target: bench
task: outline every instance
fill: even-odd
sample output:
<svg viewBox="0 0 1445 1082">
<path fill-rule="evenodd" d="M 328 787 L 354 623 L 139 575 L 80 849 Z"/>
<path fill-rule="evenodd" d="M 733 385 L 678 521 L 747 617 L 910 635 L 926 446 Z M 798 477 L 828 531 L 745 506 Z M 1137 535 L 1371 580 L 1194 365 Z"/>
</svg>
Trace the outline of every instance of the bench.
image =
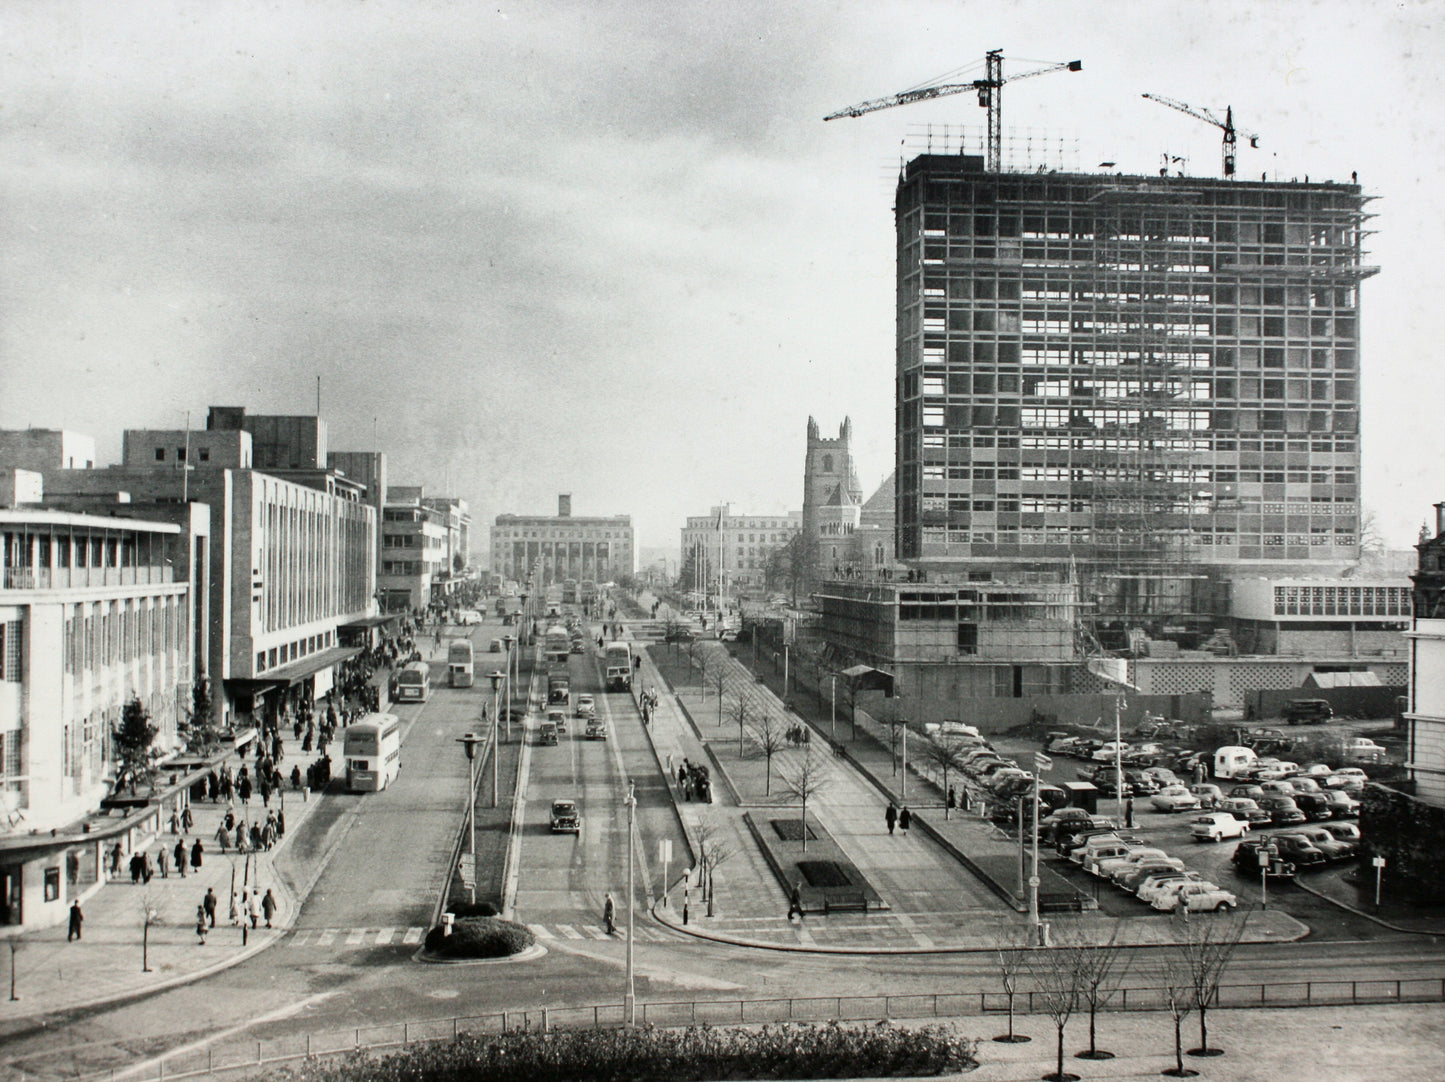
<svg viewBox="0 0 1445 1082">
<path fill-rule="evenodd" d="M 866 914 L 868 910 L 868 899 L 864 892 L 854 892 L 836 893 L 825 896 L 823 907 L 823 911 L 826 916 L 834 911 L 861 911 Z"/>
<path fill-rule="evenodd" d="M 151 803 L 151 796 L 142 797 L 138 796 L 128 797 L 113 796 L 101 799 L 100 808 L 107 812 L 114 810 L 120 810 L 125 811 L 143 808 Z"/>
</svg>

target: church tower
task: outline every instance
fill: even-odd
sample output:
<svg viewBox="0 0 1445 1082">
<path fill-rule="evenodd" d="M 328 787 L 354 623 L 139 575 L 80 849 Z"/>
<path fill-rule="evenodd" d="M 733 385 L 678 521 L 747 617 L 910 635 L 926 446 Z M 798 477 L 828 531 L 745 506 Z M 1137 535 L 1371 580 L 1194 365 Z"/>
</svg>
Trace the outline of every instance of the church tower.
<svg viewBox="0 0 1445 1082">
<path fill-rule="evenodd" d="M 836 438 L 822 438 L 816 420 L 808 417 L 802 513 L 802 535 L 816 551 L 817 571 L 825 578 L 847 550 L 847 540 L 858 526 L 863 495 L 851 453 L 852 419 L 845 417 Z"/>
</svg>

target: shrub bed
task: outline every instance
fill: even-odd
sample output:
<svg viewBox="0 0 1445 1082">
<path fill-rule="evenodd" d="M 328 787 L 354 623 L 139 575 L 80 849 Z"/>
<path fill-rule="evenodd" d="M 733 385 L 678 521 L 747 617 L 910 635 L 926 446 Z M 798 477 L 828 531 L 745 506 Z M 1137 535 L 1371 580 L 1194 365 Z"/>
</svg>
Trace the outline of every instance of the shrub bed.
<svg viewBox="0 0 1445 1082">
<path fill-rule="evenodd" d="M 425 945 L 428 952 L 449 958 L 496 958 L 514 955 L 532 946 L 536 940 L 531 931 L 522 925 L 495 917 L 462 917 L 455 921 L 450 935 L 446 935 L 443 926 L 433 927 L 427 934 Z"/>
<path fill-rule="evenodd" d="M 661 1082 L 665 1080 L 802 1079 L 936 1075 L 976 1068 L 976 1040 L 959 1036 L 943 1025 L 907 1030 L 882 1021 L 874 1026 L 793 1024 L 764 1026 L 757 1029 L 718 1029 L 704 1026 L 681 1029 L 587 1029 L 544 1033 L 516 1031 L 494 1036 L 466 1036 L 451 1042 L 419 1046 L 382 1057 L 354 1054 L 340 1061 L 311 1061 L 280 1076 L 300 1082 L 475 1082 Z"/>
</svg>

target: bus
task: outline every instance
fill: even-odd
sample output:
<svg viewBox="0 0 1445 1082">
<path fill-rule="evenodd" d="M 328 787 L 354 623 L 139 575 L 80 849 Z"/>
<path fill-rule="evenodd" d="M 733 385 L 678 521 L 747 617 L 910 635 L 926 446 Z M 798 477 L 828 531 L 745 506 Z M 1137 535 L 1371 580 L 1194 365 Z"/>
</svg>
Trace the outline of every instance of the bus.
<svg viewBox="0 0 1445 1082">
<path fill-rule="evenodd" d="M 465 688 L 473 686 L 474 678 L 474 662 L 473 645 L 470 639 L 459 639 L 449 639 L 448 650 L 448 673 L 450 686 L 456 688 Z"/>
<path fill-rule="evenodd" d="M 563 581 L 560 602 L 565 605 L 578 604 L 578 580 L 569 578 Z"/>
<path fill-rule="evenodd" d="M 370 713 L 345 729 L 343 751 L 345 763 L 347 790 L 354 792 L 383 791 L 397 775 L 400 765 L 400 721 L 394 714 Z"/>
<path fill-rule="evenodd" d="M 570 652 L 570 634 L 563 625 L 553 625 L 546 630 L 544 644 L 544 657 L 549 662 L 566 663 Z"/>
<path fill-rule="evenodd" d="M 607 644 L 605 651 L 605 678 L 607 691 L 624 691 L 630 689 L 633 670 L 633 662 L 630 644 L 624 641 L 616 641 Z"/>
<path fill-rule="evenodd" d="M 396 673 L 394 678 L 395 690 L 394 698 L 398 701 L 410 701 L 425 702 L 429 696 L 430 686 L 430 668 L 426 662 L 418 661 L 406 665 Z"/>
</svg>

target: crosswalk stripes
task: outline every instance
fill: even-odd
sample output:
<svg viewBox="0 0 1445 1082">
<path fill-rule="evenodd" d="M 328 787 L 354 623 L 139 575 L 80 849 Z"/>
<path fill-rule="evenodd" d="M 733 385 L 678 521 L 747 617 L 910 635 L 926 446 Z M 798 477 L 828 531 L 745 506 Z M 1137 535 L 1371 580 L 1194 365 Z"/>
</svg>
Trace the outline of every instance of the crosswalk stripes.
<svg viewBox="0 0 1445 1082">
<path fill-rule="evenodd" d="M 285 943 L 291 948 L 336 946 L 353 949 L 380 947 L 413 947 L 421 943 L 426 933 L 426 928 L 413 926 L 405 929 L 393 928 L 350 928 L 304 929 L 294 932 Z M 530 923 L 526 925 L 539 940 L 626 940 L 625 930 L 619 927 L 611 937 L 600 927 L 585 925 L 553 924 Z M 637 927 L 635 931 L 636 940 L 657 943 L 670 942 L 665 933 L 651 927 Z"/>
</svg>

